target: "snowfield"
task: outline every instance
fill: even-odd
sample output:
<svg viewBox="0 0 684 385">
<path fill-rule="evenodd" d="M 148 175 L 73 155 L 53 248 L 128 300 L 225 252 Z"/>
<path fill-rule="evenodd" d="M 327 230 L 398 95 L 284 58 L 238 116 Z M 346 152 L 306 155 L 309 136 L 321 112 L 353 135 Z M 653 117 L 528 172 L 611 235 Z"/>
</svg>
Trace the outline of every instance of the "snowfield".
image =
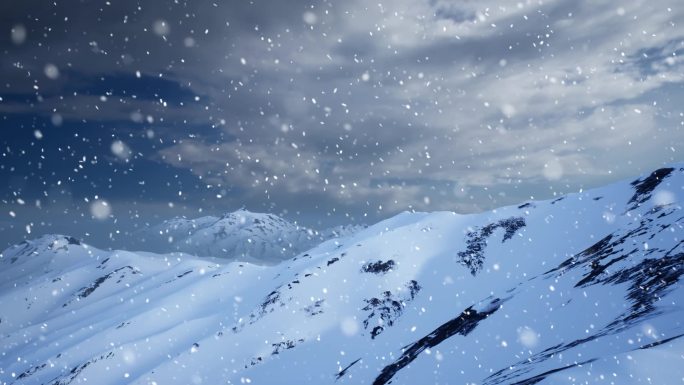
<svg viewBox="0 0 684 385">
<path fill-rule="evenodd" d="M 157 254 L 148 252 L 102 251 L 67 236 L 51 235 L 13 246 L 0 255 L 0 383 L 5 384 L 390 384 L 683 384 L 684 344 L 684 292 L 680 279 L 684 271 L 684 165 L 674 165 L 630 181 L 541 202 L 532 202 L 469 216 L 449 212 L 405 213 L 348 235 L 319 243 L 276 265 L 268 266 L 179 253 Z M 182 225 L 183 241 L 176 246 L 203 244 L 203 255 L 245 253 L 237 241 L 234 249 L 212 245 L 215 232 L 190 232 Z M 283 245 L 266 236 L 259 239 L 263 256 L 275 255 L 273 261 L 283 259 L 280 250 L 296 241 L 277 234 Z M 235 236 L 229 225 L 224 239 Z"/>
</svg>

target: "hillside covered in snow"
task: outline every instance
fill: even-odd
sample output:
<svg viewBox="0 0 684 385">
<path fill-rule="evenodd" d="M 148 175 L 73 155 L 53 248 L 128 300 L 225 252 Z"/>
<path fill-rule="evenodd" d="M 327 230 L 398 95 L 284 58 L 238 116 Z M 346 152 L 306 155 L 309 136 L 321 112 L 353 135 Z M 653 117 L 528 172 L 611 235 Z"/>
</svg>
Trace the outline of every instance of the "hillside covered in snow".
<svg viewBox="0 0 684 385">
<path fill-rule="evenodd" d="M 280 264 L 267 266 L 182 254 L 98 250 L 68 236 L 47 236 L 10 247 L 0 257 L 0 384 L 246 384 L 528 384 L 681 384 L 684 359 L 684 290 L 680 280 L 684 270 L 684 165 L 673 165 L 625 182 L 540 202 L 531 202 L 479 214 L 461 215 L 450 212 L 404 213 L 347 236 L 316 243 Z M 250 223 L 250 239 L 273 254 L 308 237 L 283 232 L 277 243 L 261 234 L 276 228 L 228 216 L 220 219 L 226 234 L 217 231 L 215 219 L 176 222 L 160 241 L 184 250 L 185 245 L 203 245 L 207 255 L 245 254 L 243 227 Z M 231 248 L 220 243 L 234 236 Z"/>
</svg>

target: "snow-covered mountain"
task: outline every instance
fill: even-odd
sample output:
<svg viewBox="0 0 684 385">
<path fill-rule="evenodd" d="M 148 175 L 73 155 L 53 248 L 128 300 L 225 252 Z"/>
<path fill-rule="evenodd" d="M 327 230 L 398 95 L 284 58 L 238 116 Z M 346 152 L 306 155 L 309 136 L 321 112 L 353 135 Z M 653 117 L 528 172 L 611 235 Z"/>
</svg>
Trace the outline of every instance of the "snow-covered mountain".
<svg viewBox="0 0 684 385">
<path fill-rule="evenodd" d="M 194 219 L 174 218 L 134 233 L 127 249 L 134 250 L 142 250 L 160 253 L 167 253 L 177 251 L 199 256 L 216 257 L 240 261 L 246 261 L 259 264 L 274 264 L 290 258 L 328 239 L 349 235 L 363 228 L 359 226 L 341 226 L 320 232 L 302 227 L 271 214 L 254 213 L 246 210 L 239 210 L 219 217 L 207 216 Z"/>
<path fill-rule="evenodd" d="M 276 266 L 261 266 L 182 254 L 164 255 L 98 250 L 65 236 L 47 236 L 6 249 L 0 261 L 0 384 L 61 384 L 80 383 L 115 384 L 487 384 L 681 384 L 684 357 L 684 291 L 680 279 L 684 271 L 684 165 L 675 165 L 629 181 L 544 202 L 532 202 L 475 215 L 460 215 L 448 212 L 401 214 L 352 235 L 328 241 Z"/>
</svg>

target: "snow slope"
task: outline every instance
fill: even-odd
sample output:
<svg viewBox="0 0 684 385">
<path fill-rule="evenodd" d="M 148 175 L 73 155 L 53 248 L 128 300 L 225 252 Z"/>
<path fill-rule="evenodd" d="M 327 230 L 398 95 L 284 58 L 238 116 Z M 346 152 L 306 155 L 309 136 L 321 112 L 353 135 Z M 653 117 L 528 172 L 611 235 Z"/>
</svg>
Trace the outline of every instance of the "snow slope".
<svg viewBox="0 0 684 385">
<path fill-rule="evenodd" d="M 349 226 L 330 229 L 320 233 L 294 224 L 272 214 L 253 213 L 246 210 L 239 210 L 219 217 L 209 216 L 193 219 L 175 218 L 145 229 L 133 234 L 128 249 L 166 253 L 178 251 L 194 255 L 217 257 L 239 261 L 247 261 L 259 264 L 274 264 L 290 258 L 328 239 L 351 234 L 359 230 L 361 226 Z"/>
<path fill-rule="evenodd" d="M 0 263 L 0 384 L 61 384 L 80 383 L 115 384 L 487 384 L 675 384 L 684 381 L 681 367 L 684 362 L 684 291 L 680 279 L 684 271 L 684 165 L 674 165 L 635 180 L 543 202 L 533 202 L 474 215 L 448 213 L 404 213 L 344 238 L 330 240 L 276 266 L 259 266 L 214 258 L 98 250 L 65 236 L 48 236 L 4 250 Z"/>
</svg>

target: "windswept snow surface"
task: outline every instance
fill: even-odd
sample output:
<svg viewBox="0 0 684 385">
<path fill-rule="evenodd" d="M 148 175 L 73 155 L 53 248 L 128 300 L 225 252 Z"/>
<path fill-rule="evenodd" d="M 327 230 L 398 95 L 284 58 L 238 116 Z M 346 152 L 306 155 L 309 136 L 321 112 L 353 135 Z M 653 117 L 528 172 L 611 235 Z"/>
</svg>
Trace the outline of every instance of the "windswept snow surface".
<svg viewBox="0 0 684 385">
<path fill-rule="evenodd" d="M 47 236 L 6 249 L 0 260 L 0 384 L 58 384 L 81 383 L 112 384 L 421 384 L 675 384 L 684 381 L 681 368 L 684 363 L 684 293 L 680 279 L 684 271 L 684 189 L 684 165 L 675 165 L 627 182 L 543 202 L 534 202 L 475 215 L 460 215 L 448 212 L 404 213 L 346 237 L 330 240 L 273 267 L 182 255 L 100 251 L 65 236 Z"/>
</svg>

